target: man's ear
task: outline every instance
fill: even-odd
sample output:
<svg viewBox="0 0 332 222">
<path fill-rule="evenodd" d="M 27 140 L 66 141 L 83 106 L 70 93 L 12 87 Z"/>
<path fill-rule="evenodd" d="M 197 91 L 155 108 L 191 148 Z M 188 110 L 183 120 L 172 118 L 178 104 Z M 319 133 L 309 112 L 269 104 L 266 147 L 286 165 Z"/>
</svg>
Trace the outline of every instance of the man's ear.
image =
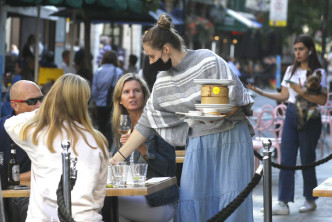
<svg viewBox="0 0 332 222">
<path fill-rule="evenodd" d="M 11 100 L 11 104 L 10 102 L 11 106 L 15 112 L 16 113 L 17 113 L 18 107 L 17 103 L 12 101 Z"/>
</svg>

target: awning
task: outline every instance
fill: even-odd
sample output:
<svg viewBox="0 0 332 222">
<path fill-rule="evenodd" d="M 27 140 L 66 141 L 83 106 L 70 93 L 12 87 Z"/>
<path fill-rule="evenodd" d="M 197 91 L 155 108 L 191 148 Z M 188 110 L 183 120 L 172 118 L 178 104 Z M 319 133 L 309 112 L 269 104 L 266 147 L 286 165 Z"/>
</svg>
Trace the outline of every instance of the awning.
<svg viewBox="0 0 332 222">
<path fill-rule="evenodd" d="M 191 2 L 201 3 L 202 4 L 215 5 L 215 0 L 191 0 Z"/>
<path fill-rule="evenodd" d="M 150 11 L 149 14 L 150 15 L 157 21 L 158 21 L 160 15 L 163 14 L 168 14 L 172 19 L 173 24 L 176 25 L 183 25 L 184 23 L 184 21 L 180 18 L 174 17 L 176 16 L 171 15 L 165 11 L 161 9 L 159 9 L 154 12 L 155 11 Z"/>
<path fill-rule="evenodd" d="M 10 14 L 8 15 L 22 15 L 26 16 L 35 17 L 38 13 L 38 8 L 36 7 L 13 7 L 6 5 L 2 8 Z M 40 18 L 44 19 L 53 20 L 57 20 L 58 18 L 54 16 L 51 16 L 51 13 L 52 14 L 58 11 L 58 10 L 56 7 L 52 6 L 44 6 L 40 8 Z"/>
<path fill-rule="evenodd" d="M 115 12 L 111 9 L 104 8 L 98 9 L 93 8 L 89 9 L 85 9 L 84 12 L 88 18 L 89 18 L 92 23 L 110 23 L 112 22 L 116 24 L 134 24 L 151 25 L 155 23 L 155 19 L 150 15 L 146 13 L 126 12 Z M 71 17 L 75 9 L 64 9 L 52 14 L 53 16 L 64 17 Z M 83 20 L 82 10 L 77 10 L 76 8 L 75 17 L 75 21 L 79 21 Z"/>
<path fill-rule="evenodd" d="M 226 15 L 221 24 L 216 24 L 215 28 L 216 28 L 217 31 L 237 31 L 244 32 L 248 30 L 249 29 L 257 29 L 262 27 L 262 24 L 261 24 L 256 21 L 247 17 L 250 17 L 244 14 L 249 14 L 247 13 L 237 12 L 230 9 L 226 9 Z"/>
<path fill-rule="evenodd" d="M 46 5 L 50 5 L 58 7 L 75 8 L 100 8 L 98 9 L 105 8 L 111 8 L 115 11 L 128 11 L 141 12 L 145 11 L 154 10 L 158 8 L 159 4 L 159 0 L 152 0 L 148 1 L 138 0 L 5 0 L 5 5 L 16 6 L 27 6 Z"/>
</svg>

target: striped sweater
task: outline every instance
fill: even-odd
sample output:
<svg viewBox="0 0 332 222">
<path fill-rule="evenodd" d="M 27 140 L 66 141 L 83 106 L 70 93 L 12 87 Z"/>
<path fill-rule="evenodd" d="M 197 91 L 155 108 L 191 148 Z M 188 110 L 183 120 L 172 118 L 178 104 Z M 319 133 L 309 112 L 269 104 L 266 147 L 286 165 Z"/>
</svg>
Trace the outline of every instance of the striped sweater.
<svg viewBox="0 0 332 222">
<path fill-rule="evenodd" d="M 251 107 L 254 102 L 235 73 L 231 70 L 226 62 L 210 50 L 202 49 L 200 50 L 187 50 L 187 54 L 179 64 L 166 71 L 159 73 L 150 97 L 144 109 L 144 112 L 135 128 L 144 136 L 148 137 L 154 130 L 166 141 L 174 146 L 185 146 L 188 137 L 196 137 L 221 132 L 232 129 L 237 122 L 246 119 L 245 115 L 252 115 Z M 232 79 L 236 81 L 235 85 L 229 86 L 229 103 L 241 107 L 235 114 L 222 120 L 214 121 L 208 124 L 197 121 L 189 125 L 182 116 L 176 115 L 175 112 L 187 112 L 190 110 L 195 110 L 195 104 L 201 104 L 201 98 L 200 93 L 201 86 L 193 82 L 194 79 Z M 248 121 L 252 133 L 252 127 Z"/>
</svg>

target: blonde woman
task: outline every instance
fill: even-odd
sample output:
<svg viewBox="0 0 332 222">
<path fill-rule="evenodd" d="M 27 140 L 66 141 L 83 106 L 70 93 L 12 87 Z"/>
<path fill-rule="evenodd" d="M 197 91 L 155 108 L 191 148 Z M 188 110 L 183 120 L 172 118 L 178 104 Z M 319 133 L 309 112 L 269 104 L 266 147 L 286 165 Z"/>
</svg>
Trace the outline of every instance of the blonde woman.
<svg viewBox="0 0 332 222">
<path fill-rule="evenodd" d="M 71 143 L 70 151 L 72 157 L 77 157 L 78 160 L 76 166 L 78 172 L 76 183 L 71 193 L 72 211 L 72 216 L 75 221 L 91 221 L 99 222 L 103 219 L 99 213 L 103 204 L 105 195 L 107 164 L 108 155 L 107 150 L 108 145 L 105 137 L 99 132 L 94 129 L 88 115 L 88 111 L 87 102 L 90 96 L 90 88 L 88 82 L 83 78 L 77 75 L 71 74 L 66 74 L 59 78 L 55 83 L 49 92 L 38 110 L 14 116 L 5 122 L 5 129 L 14 142 L 27 152 L 32 164 L 31 169 L 31 190 L 30 201 L 28 211 L 27 222 L 47 221 L 51 219 L 58 220 L 57 211 L 57 199 L 56 192 L 62 172 L 61 142 L 68 139 Z"/>
<path fill-rule="evenodd" d="M 179 196 L 179 188 L 175 185 L 163 190 L 147 196 L 139 196 L 119 197 L 119 210 L 120 222 L 134 221 L 139 222 L 168 222 L 174 217 Z M 148 87 L 145 81 L 136 74 L 128 73 L 119 79 L 115 87 L 113 98 L 114 107 L 113 118 L 113 134 L 115 138 L 116 148 L 116 152 L 120 147 L 119 142 L 126 144 L 130 134 L 120 135 L 117 130 L 119 117 L 122 114 L 128 114 L 134 127 L 137 123 L 143 113 L 143 109 L 150 95 Z M 134 161 L 140 163 L 148 163 L 147 178 L 157 177 L 171 177 L 175 176 L 176 165 L 175 160 L 175 151 L 174 147 L 165 142 L 158 134 L 152 134 L 145 143 L 141 144 L 138 149 L 134 154 Z"/>
</svg>

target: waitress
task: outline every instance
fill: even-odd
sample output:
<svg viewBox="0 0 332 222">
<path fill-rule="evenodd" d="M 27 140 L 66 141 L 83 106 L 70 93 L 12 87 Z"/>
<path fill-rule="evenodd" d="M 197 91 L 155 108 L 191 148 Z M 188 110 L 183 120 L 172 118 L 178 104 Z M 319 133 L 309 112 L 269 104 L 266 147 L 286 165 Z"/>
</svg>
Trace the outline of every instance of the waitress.
<svg viewBox="0 0 332 222">
<path fill-rule="evenodd" d="M 161 15 L 157 24 L 144 35 L 143 42 L 144 51 L 149 58 L 151 67 L 160 71 L 143 113 L 132 134 L 124 146 L 112 157 L 110 161 L 123 161 L 149 137 L 151 133 L 156 132 L 167 142 L 175 146 L 186 146 L 186 154 L 182 172 L 180 192 L 180 200 L 177 210 L 176 221 L 206 221 L 217 213 L 236 197 L 247 185 L 252 180 L 254 163 L 251 129 L 252 127 L 245 117 L 250 113 L 253 101 L 237 76 L 223 59 L 209 50 L 189 50 L 185 48 L 184 41 L 174 29 L 171 18 L 166 15 Z M 229 87 L 229 101 L 236 106 L 225 119 L 211 122 L 207 124 L 197 121 L 189 126 L 176 112 L 187 112 L 195 109 L 195 104 L 201 103 L 200 86 L 194 83 L 193 79 L 227 79 L 234 80 L 236 84 Z M 252 195 L 249 196 L 228 219 L 228 221 L 253 221 Z"/>
</svg>

